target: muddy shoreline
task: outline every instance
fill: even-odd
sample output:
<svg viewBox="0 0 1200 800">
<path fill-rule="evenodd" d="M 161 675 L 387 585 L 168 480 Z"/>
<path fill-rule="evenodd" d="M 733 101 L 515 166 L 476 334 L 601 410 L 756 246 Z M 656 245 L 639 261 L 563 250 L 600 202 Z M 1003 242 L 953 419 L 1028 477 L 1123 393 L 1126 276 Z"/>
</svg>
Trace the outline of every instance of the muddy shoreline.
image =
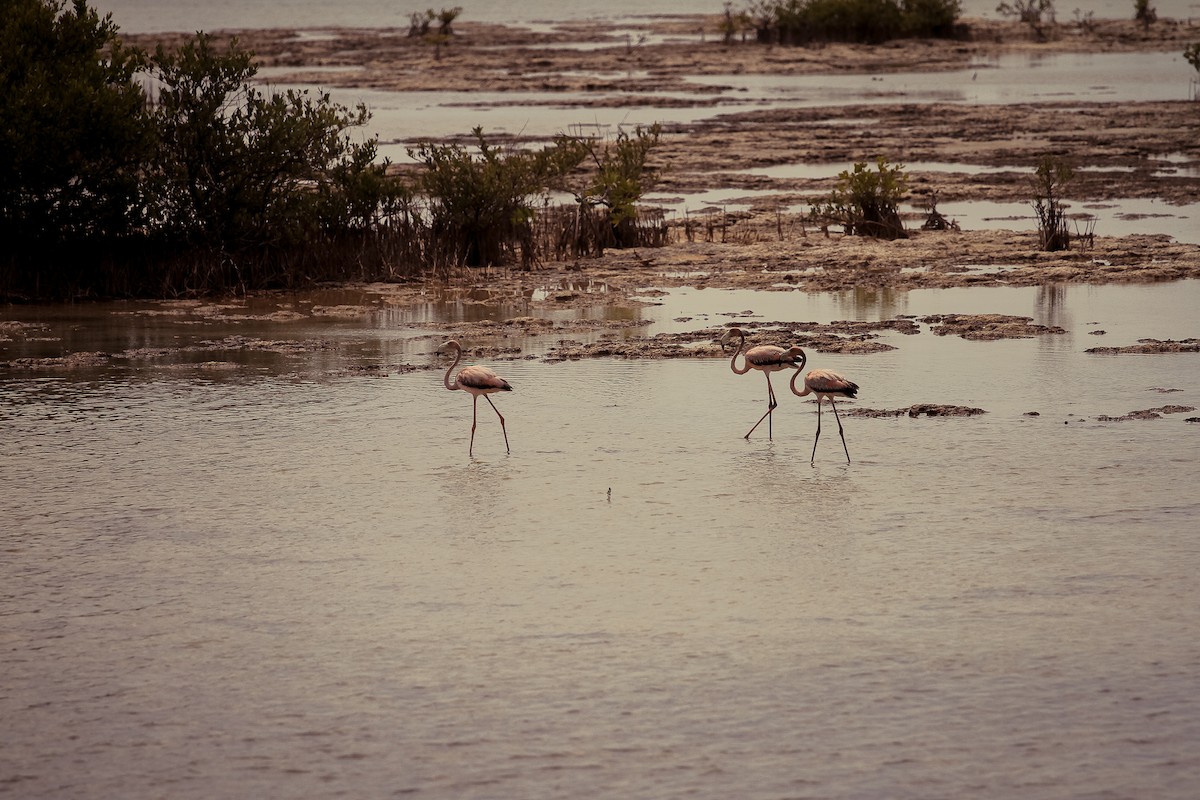
<svg viewBox="0 0 1200 800">
<path fill-rule="evenodd" d="M 1106 236 L 1102 231 L 1068 251 L 1044 253 L 1033 230 L 920 230 L 920 219 L 909 214 L 910 238 L 889 242 L 816 229 L 798 213 L 781 211 L 831 189 L 831 180 L 775 179 L 744 173 L 747 168 L 782 164 L 847 162 L 882 155 L 894 163 L 936 161 L 989 169 L 910 174 L 911 199 L 1028 202 L 1031 169 L 1042 154 L 1064 155 L 1089 168 L 1072 183 L 1072 196 L 1097 206 L 1116 198 L 1153 198 L 1168 204 L 1195 203 L 1197 182 L 1191 168 L 1200 164 L 1200 103 L 1074 102 L 1012 105 L 908 104 L 899 96 L 892 105 L 730 111 L 700 122 L 667 126 L 655 166 L 661 171 L 654 191 L 687 193 L 713 189 L 769 190 L 745 211 L 715 215 L 695 230 L 673 229 L 673 242 L 663 247 L 610 250 L 601 258 L 539 264 L 535 269 L 462 270 L 446 278 L 352 287 L 377 305 L 301 306 L 284 294 L 162 304 L 157 313 L 204 320 L 301 320 L 314 316 L 351 317 L 426 303 L 433 294 L 449 301 L 521 305 L 533 315 L 508 320 L 436 326 L 461 339 L 489 343 L 471 352 L 487 360 L 720 357 L 712 321 L 688 333 L 638 337 L 638 321 L 550 321 L 552 313 L 606 305 L 632 307 L 655 302 L 656 293 L 683 286 L 789 292 L 1164 282 L 1200 278 L 1200 247 L 1157 234 Z M 279 30 L 235 32 L 275 81 L 310 82 L 317 68 L 325 85 L 411 91 L 536 92 L 619 92 L 623 103 L 638 104 L 650 93 L 677 89 L 680 103 L 712 103 L 711 91 L 685 78 L 734 72 L 783 75 L 846 71 L 874 72 L 957 69 L 1007 52 L 1180 52 L 1187 42 L 1200 40 L 1200 24 L 1163 20 L 1145 30 L 1130 21 L 1099 21 L 1090 33 L 1064 26 L 1052 41 L 1036 42 L 1016 23 L 973 21 L 970 40 L 897 42 L 878 47 L 840 45 L 788 48 L 720 43 L 713 17 L 647 18 L 641 32 L 592 21 L 539 30 L 462 22 L 451 45 L 438 53 L 401 29 L 310 31 Z M 986 340 L 1058 334 L 1026 318 L 944 315 L 945 319 L 895 319 L 876 323 L 739 320 L 753 343 L 791 341 L 817 352 L 862 354 L 895 348 L 880 341 L 881 332 L 928 333 Z M 7 369 L 34 370 L 164 362 L 172 353 L 131 352 L 5 362 Z M 203 345 L 218 360 L 224 351 L 249 348 L 291 353 L 323 348 L 325 344 L 224 340 Z M 1193 339 L 1178 343 L 1144 342 L 1133 348 L 1094 348 L 1097 353 L 1197 352 Z M 556 342 L 536 357 L 502 344 L 512 337 L 540 336 Z M 150 48 L 181 36 L 126 36 L 129 43 Z M 0 337 L 33 334 L 9 327 Z M 437 367 L 402 364 L 400 372 Z"/>
</svg>

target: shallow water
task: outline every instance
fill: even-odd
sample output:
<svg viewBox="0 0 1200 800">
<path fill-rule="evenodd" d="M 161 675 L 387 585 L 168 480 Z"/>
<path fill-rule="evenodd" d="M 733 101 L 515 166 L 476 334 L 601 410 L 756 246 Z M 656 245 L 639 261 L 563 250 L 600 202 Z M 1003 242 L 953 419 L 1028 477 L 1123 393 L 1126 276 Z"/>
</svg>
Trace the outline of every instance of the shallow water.
<svg viewBox="0 0 1200 800">
<path fill-rule="evenodd" d="M 754 74 L 696 76 L 690 80 L 698 84 L 729 87 L 753 99 L 761 98 L 790 106 L 811 107 L 905 103 L 968 103 L 984 105 L 1051 102 L 1118 102 L 1190 100 L 1189 78 L 1195 73 L 1179 52 L 1143 53 L 1100 53 L 1008 54 L 979 62 L 961 70 L 875 74 L 846 74 L 801 76 Z"/>
<path fill-rule="evenodd" d="M 412 10 L 383 0 L 348 0 L 335 4 L 319 0 L 213 0 L 199 4 L 188 0 L 98 0 L 89 4 L 104 13 L 111 12 L 122 30 L 132 32 L 184 31 L 291 26 L 305 28 L 341 26 L 362 27 L 405 27 Z M 464 7 L 463 20 L 531 24 L 586 18 L 620 19 L 653 15 L 692 14 L 720 14 L 725 6 L 718 0 L 610 0 L 601 5 L 581 0 L 493 0 Z M 1060 10 L 1059 21 L 1070 25 L 1077 7 L 1097 18 L 1132 18 L 1132 4 L 1126 0 L 1088 0 Z M 1194 0 L 1156 0 L 1152 4 L 1161 18 L 1184 19 L 1200 16 L 1200 4 Z M 997 18 L 994 0 L 965 0 L 962 4 L 964 18 Z"/>
<path fill-rule="evenodd" d="M 1095 417 L 1172 404 L 1200 406 L 1197 354 L 1113 357 L 1084 354 L 1086 347 L 1195 336 L 1200 281 L 1157 286 L 776 293 L 675 289 L 646 308 L 586 308 L 583 315 L 652 321 L 632 335 L 692 330 L 743 320 L 890 319 L 900 314 L 1011 313 L 1066 328 L 1065 335 L 996 342 L 887 334 L 893 352 L 856 357 L 812 355 L 810 365 L 841 369 L 863 386 L 858 407 L 898 408 L 925 401 L 983 407 L 990 413 L 969 419 L 845 418 L 848 465 L 827 408 L 815 465 L 809 463 L 816 414 L 778 378 L 773 440 L 741 438 L 766 405 L 761 375 L 734 376 L 722 360 L 543 362 L 552 337 L 466 342 L 522 347 L 517 359 L 493 364 L 516 388 L 495 401 L 508 420 L 510 455 L 486 403 L 469 459 L 470 398 L 443 390 L 440 369 L 397 374 L 399 365 L 431 365 L 448 323 L 526 315 L 531 307 L 444 300 L 352 318 L 307 316 L 310 307 L 378 301 L 359 291 L 297 297 L 298 321 L 230 321 L 156 314 L 157 304 L 0 308 L 0 318 L 45 325 L 0 339 L 0 359 L 199 345 L 239 336 L 306 344 L 297 353 L 214 347 L 102 368 L 0 370 L 0 639 L 5 655 L 0 691 L 0 795 L 23 798 L 606 797 L 1193 798 L 1200 773 L 1196 427 L 1181 413 L 1150 421 L 1100 422 Z M 125 31 L 267 24 L 356 24 L 406 15 L 376 4 L 130 3 L 139 13 L 117 18 Z M 461 133 L 471 125 L 413 115 L 411 123 Z M 387 377 L 354 374 L 383 365 Z"/>
<path fill-rule="evenodd" d="M 970 419 L 844 419 L 852 464 L 846 463 L 827 407 L 815 465 L 808 463 L 816 415 L 779 380 L 773 439 L 741 437 L 766 406 L 761 375 L 734 376 L 724 360 L 495 362 L 516 390 L 495 399 L 507 420 L 511 454 L 486 403 L 469 459 L 470 397 L 442 389 L 440 370 L 394 374 L 398 363 L 430 364 L 454 305 L 348 319 L 198 324 L 111 307 L 7 308 L 2 319 L 43 320 L 38 342 L 0 342 L 0 357 L 242 336 L 328 340 L 329 350 L 297 356 L 227 352 L 230 367 L 0 371 L 1 612 L 4 616 L 0 792 L 23 798 L 106 797 L 618 797 L 1191 798 L 1200 775 L 1200 659 L 1195 427 L 1176 414 L 1140 422 L 1097 422 L 1094 417 L 1169 404 L 1200 405 L 1196 354 L 1112 357 L 1083 354 L 1087 346 L 1129 344 L 1142 337 L 1194 337 L 1199 281 L 1164 286 L 977 289 L 820 295 L 675 289 L 656 307 L 607 312 L 649 316 L 649 333 L 749 320 L 875 319 L 910 313 L 1017 313 L 1066 328 L 1066 335 L 998 342 L 892 335 L 897 351 L 857 357 L 811 355 L 810 365 L 841 369 L 863 386 L 857 406 L 892 409 L 923 401 L 982 406 L 990 413 Z M 391 365 L 388 377 L 344 376 L 347 366 Z M 539 355 L 553 342 L 529 339 L 524 352 Z"/>
<path fill-rule="evenodd" d="M 655 123 L 692 123 L 729 113 L 776 108 L 921 103 L 1011 104 L 1049 102 L 1120 102 L 1189 100 L 1189 75 L 1195 73 L 1179 53 L 1068 53 L 1043 56 L 1007 55 L 960 70 L 914 73 L 813 75 L 809 76 L 730 74 L 691 77 L 690 81 L 698 86 L 724 88 L 715 105 L 710 91 L 699 107 L 678 106 L 679 93 L 661 92 L 662 105 L 655 105 L 652 94 L 634 107 L 611 107 L 597 101 L 610 101 L 617 92 L 397 92 L 356 88 L 322 87 L 338 103 L 349 106 L 364 102 L 373 113 L 368 131 L 382 140 L 381 153 L 395 161 L 407 160 L 404 143 L 415 139 L 459 135 L 479 124 L 487 131 L 547 138 L 577 125 L 597 126 L 602 129 Z M 312 87 L 279 83 L 277 89 Z M 321 83 L 322 75 L 317 73 L 313 83 Z"/>
</svg>

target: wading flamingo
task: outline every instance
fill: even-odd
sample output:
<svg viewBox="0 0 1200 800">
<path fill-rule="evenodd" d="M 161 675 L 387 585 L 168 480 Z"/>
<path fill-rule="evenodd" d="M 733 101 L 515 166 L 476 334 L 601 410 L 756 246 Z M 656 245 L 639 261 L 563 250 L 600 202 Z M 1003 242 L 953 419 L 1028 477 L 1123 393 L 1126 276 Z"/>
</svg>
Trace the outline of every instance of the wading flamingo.
<svg viewBox="0 0 1200 800">
<path fill-rule="evenodd" d="M 457 340 L 449 340 L 438 349 L 438 353 L 451 350 L 455 352 L 455 358 L 444 376 L 444 384 L 447 390 L 463 390 L 473 395 L 473 418 L 469 451 L 469 455 L 473 455 L 473 442 L 477 421 L 477 401 L 480 395 L 484 396 L 499 418 L 506 445 L 506 452 L 510 452 L 506 431 L 504 418 L 487 395 L 498 391 L 512 391 L 511 385 L 488 367 L 478 365 L 463 367 L 452 384 L 450 376 L 462 357 L 462 347 Z"/>
<path fill-rule="evenodd" d="M 746 374 L 751 368 L 761 370 L 766 376 L 768 387 L 768 410 L 743 438 L 748 439 L 764 418 L 768 420 L 769 440 L 772 436 L 771 425 L 771 414 L 778 404 L 771 385 L 770 374 L 788 368 L 802 369 L 806 357 L 802 349 L 796 346 L 786 349 L 771 345 L 763 345 L 750 348 L 744 355 L 743 366 L 740 370 L 736 364 L 737 357 L 745 346 L 745 334 L 740 328 L 731 327 L 721 336 L 720 343 L 723 349 L 735 337 L 739 337 L 739 345 L 730 362 L 731 369 L 736 374 Z"/>
<path fill-rule="evenodd" d="M 848 464 L 850 460 L 842 426 L 834 401 L 835 396 L 855 398 L 859 386 L 836 372 L 823 369 L 815 369 L 808 372 L 803 379 L 804 391 L 797 391 L 796 382 L 801 373 L 799 367 L 790 382 L 791 391 L 798 396 L 802 397 L 811 393 L 816 395 L 818 407 L 818 423 L 811 461 L 815 464 L 815 453 L 821 430 L 821 400 L 827 397 L 834 411 Z"/>
</svg>

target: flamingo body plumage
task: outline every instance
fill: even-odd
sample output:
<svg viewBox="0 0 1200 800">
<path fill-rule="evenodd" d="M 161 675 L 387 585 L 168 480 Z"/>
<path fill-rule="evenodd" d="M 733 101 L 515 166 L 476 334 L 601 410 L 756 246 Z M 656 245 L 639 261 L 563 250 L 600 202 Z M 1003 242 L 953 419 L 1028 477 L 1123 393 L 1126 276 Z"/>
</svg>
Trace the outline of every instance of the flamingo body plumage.
<svg viewBox="0 0 1200 800">
<path fill-rule="evenodd" d="M 825 369 L 815 369 L 808 372 L 803 378 L 804 390 L 798 391 L 795 383 L 802 373 L 798 368 L 790 383 L 790 389 L 796 395 L 802 397 L 812 394 L 816 394 L 818 410 L 818 424 L 815 437 L 811 461 L 815 463 L 815 454 L 821 428 L 821 404 L 823 399 L 828 399 L 833 410 L 848 463 L 850 460 L 842 426 L 833 397 L 856 398 L 859 386 L 838 373 Z"/>
<path fill-rule="evenodd" d="M 439 352 L 453 350 L 456 355 L 444 376 L 444 384 L 447 390 L 463 390 L 473 396 L 473 417 L 469 450 L 469 455 L 473 455 L 473 443 L 477 422 L 477 400 L 482 395 L 496 413 L 500 421 L 506 446 L 506 452 L 511 452 L 506 432 L 505 419 L 487 395 L 492 393 L 512 391 L 512 386 L 489 367 L 478 365 L 464 367 L 451 383 L 450 376 L 462 357 L 462 347 L 457 340 L 449 340 L 439 348 Z"/>
<path fill-rule="evenodd" d="M 745 374 L 751 369 L 757 369 L 765 374 L 768 387 L 768 410 L 743 438 L 748 439 L 765 418 L 768 422 L 768 437 L 772 439 L 772 413 L 778 404 L 774 394 L 770 378 L 770 374 L 787 368 L 802 369 L 806 360 L 806 356 L 801 348 L 794 346 L 787 349 L 772 345 L 762 345 L 753 347 L 745 352 L 742 367 L 738 368 L 736 361 L 745 346 L 745 334 L 740 328 L 732 327 L 727 330 L 719 340 L 723 348 L 734 336 L 739 337 L 739 345 L 730 362 L 731 370 L 736 374 Z"/>
</svg>

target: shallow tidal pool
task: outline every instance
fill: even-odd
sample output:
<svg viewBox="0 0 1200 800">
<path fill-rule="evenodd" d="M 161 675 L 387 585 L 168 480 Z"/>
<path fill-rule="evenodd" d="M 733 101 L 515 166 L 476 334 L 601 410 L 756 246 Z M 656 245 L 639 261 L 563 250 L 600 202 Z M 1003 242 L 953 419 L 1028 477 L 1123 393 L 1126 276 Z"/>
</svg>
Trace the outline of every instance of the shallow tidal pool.
<svg viewBox="0 0 1200 800">
<path fill-rule="evenodd" d="M 609 797 L 1192 798 L 1200 774 L 1197 428 L 1187 412 L 1113 423 L 1096 420 L 1154 406 L 1200 406 L 1198 354 L 1087 355 L 1087 347 L 1195 336 L 1195 282 L 1165 286 L 947 290 L 880 296 L 671 290 L 632 336 L 751 319 L 891 318 L 899 314 L 1024 313 L 1066 334 L 982 343 L 929 333 L 886 338 L 899 349 L 867 356 L 809 355 L 809 366 L 841 370 L 862 386 L 856 406 L 893 410 L 924 401 L 979 406 L 989 413 L 971 418 L 842 417 L 852 462 L 847 465 L 828 406 L 814 464 L 815 405 L 790 395 L 780 374 L 772 437 L 741 438 L 767 405 L 762 375 L 734 376 L 725 360 L 492 361 L 515 391 L 496 396 L 512 447 L 507 455 L 494 412 L 481 400 L 473 459 L 467 454 L 472 398 L 443 388 L 441 370 L 396 371 L 399 364 L 433 366 L 451 309 L 406 322 L 399 311 L 341 320 L 199 325 L 103 309 L 5 309 L 4 319 L 46 320 L 39 341 L 0 342 L 0 357 L 218 339 L 234 330 L 275 339 L 325 337 L 332 345 L 313 354 L 231 353 L 183 367 L 8 369 L 0 373 L 2 683 L 0 793 L 20 797 Z M 526 341 L 523 354 L 538 356 L 550 342 Z M 346 368 L 384 364 L 381 376 Z"/>
</svg>

